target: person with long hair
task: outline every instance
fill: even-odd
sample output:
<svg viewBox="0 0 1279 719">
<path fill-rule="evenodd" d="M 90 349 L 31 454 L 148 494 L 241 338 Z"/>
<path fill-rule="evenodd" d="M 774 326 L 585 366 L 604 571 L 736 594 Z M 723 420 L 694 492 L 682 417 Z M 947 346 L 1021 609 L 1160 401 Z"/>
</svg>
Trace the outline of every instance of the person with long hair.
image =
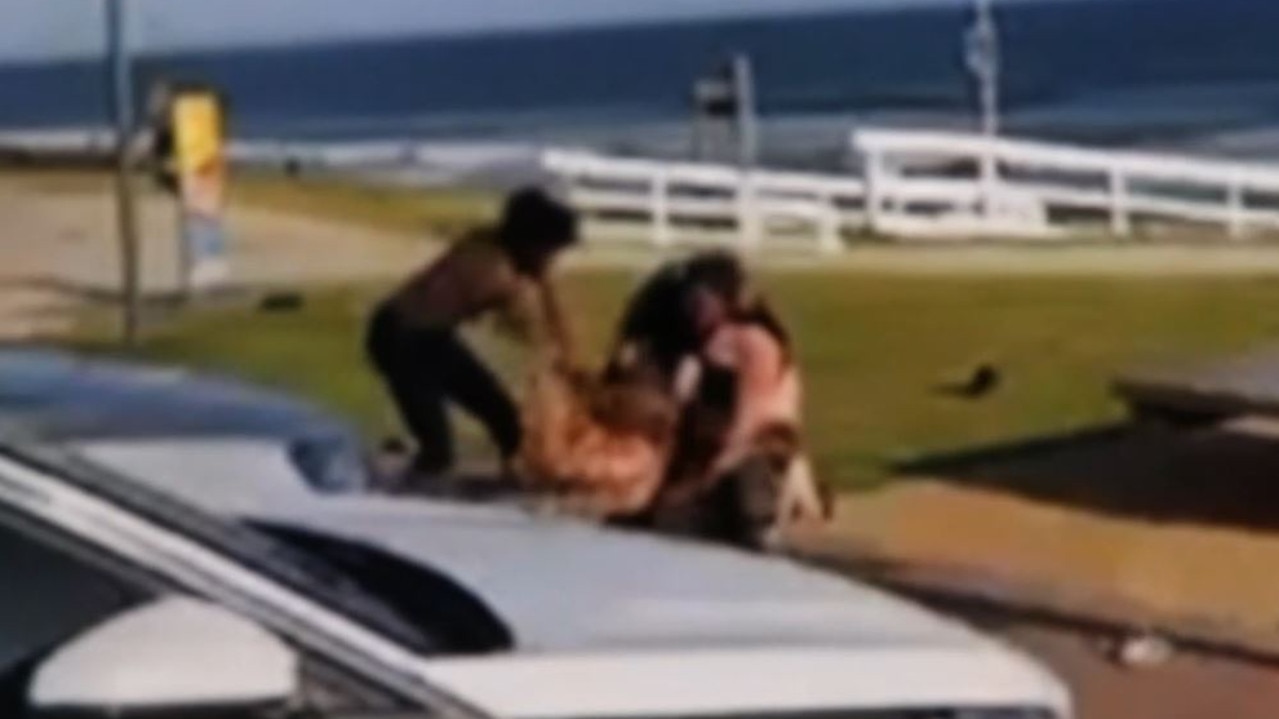
<svg viewBox="0 0 1279 719">
<path fill-rule="evenodd" d="M 802 450 L 802 382 L 790 334 L 767 300 L 754 288 L 740 259 L 728 252 L 705 252 L 663 269 L 638 292 L 625 317 L 609 369 L 615 373 L 650 371 L 684 406 L 675 447 L 663 485 L 651 510 L 635 520 L 663 531 L 684 532 L 741 545 L 760 547 L 790 519 L 826 517 L 830 506 Z"/>
</svg>

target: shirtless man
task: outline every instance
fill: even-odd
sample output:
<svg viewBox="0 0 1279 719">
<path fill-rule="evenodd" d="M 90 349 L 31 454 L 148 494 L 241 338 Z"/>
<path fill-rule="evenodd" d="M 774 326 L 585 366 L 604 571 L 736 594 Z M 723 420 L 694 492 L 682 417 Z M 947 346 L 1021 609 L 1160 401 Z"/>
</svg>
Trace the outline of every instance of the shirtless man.
<svg viewBox="0 0 1279 719">
<path fill-rule="evenodd" d="M 378 307 L 368 328 L 367 351 L 418 446 L 411 474 L 433 476 L 450 471 L 455 461 L 453 439 L 446 413 L 446 401 L 451 401 L 479 420 L 500 452 L 504 471 L 508 472 L 522 440 L 519 410 L 502 384 L 459 338 L 457 328 L 484 316 L 500 313 L 523 321 L 526 328 L 536 329 L 540 324 L 528 320 L 540 314 L 542 327 L 565 353 L 568 349 L 559 307 L 547 274 L 557 255 L 577 242 L 577 218 L 571 210 L 537 190 L 525 190 L 510 196 L 498 227 L 476 231 L 455 243 L 443 256 L 413 276 Z"/>
</svg>

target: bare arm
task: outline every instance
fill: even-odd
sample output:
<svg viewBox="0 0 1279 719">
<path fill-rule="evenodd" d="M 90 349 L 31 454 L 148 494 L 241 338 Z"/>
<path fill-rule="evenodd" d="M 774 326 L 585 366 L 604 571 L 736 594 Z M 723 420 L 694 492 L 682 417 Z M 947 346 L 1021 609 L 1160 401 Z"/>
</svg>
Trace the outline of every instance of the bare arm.
<svg viewBox="0 0 1279 719">
<path fill-rule="evenodd" d="M 566 319 L 556 288 L 546 277 L 536 281 L 541 313 L 549 340 L 559 355 L 560 360 L 570 365 L 575 364 L 577 347 L 569 324 Z"/>
<path fill-rule="evenodd" d="M 576 360 L 576 348 L 570 326 L 554 286 L 548 280 L 518 277 L 511 280 L 511 285 L 504 290 L 505 297 L 499 316 L 503 327 L 511 334 L 520 340 L 535 345 L 552 353 L 556 361 L 570 365 Z"/>
<path fill-rule="evenodd" d="M 497 327 L 511 337 L 521 342 L 535 342 L 538 338 L 538 330 L 540 310 L 538 301 L 529 283 L 512 274 L 500 273 L 490 278 L 486 293 L 490 298 L 489 302 L 494 310 L 493 317 Z"/>
<path fill-rule="evenodd" d="M 767 420 L 771 399 L 784 368 L 784 354 L 777 342 L 764 330 L 752 327 L 734 330 L 731 343 L 738 380 L 734 415 L 725 439 L 724 448 L 713 464 L 713 477 L 729 470 L 741 461 L 750 448 L 755 436 Z"/>
</svg>

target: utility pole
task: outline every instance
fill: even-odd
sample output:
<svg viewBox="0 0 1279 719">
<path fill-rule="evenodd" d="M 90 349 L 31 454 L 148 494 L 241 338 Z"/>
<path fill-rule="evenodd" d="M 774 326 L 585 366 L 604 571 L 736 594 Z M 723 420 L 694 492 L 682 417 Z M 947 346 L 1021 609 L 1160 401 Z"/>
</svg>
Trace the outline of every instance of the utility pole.
<svg viewBox="0 0 1279 719">
<path fill-rule="evenodd" d="M 107 83 L 109 103 L 115 126 L 115 157 L 117 214 L 120 249 L 122 305 L 122 341 L 127 348 L 136 347 L 139 337 L 141 306 L 141 293 L 139 271 L 140 250 L 133 168 L 134 101 L 132 67 L 127 38 L 127 15 L 126 0 L 105 0 L 107 64 Z"/>
<path fill-rule="evenodd" d="M 741 53 L 731 59 L 731 74 L 737 100 L 736 132 L 738 144 L 738 162 L 743 169 L 753 169 L 758 162 L 759 146 L 758 114 L 755 79 L 753 65 L 750 56 Z"/>
<path fill-rule="evenodd" d="M 981 176 L 982 194 L 987 215 L 993 214 L 994 195 L 998 179 L 998 167 L 995 155 L 995 145 L 1001 130 L 1000 105 L 1001 55 L 999 32 L 994 10 L 994 0 L 975 0 L 975 19 L 967 37 L 967 64 L 978 86 L 980 125 L 986 148 L 982 155 L 980 172 Z"/>
</svg>

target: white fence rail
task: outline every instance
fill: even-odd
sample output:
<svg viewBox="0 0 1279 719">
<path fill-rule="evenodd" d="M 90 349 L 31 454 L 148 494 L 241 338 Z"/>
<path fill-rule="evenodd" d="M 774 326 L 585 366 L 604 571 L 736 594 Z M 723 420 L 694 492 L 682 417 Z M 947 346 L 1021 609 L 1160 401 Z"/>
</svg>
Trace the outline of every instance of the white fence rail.
<svg viewBox="0 0 1279 719">
<path fill-rule="evenodd" d="M 1151 219 L 1221 226 L 1234 238 L 1253 230 L 1279 228 L 1279 168 L 1233 162 L 1092 149 L 1044 143 L 945 133 L 864 130 L 853 133 L 853 150 L 862 161 L 867 188 L 867 216 L 872 229 L 889 234 L 929 234 L 939 236 L 990 234 L 1059 237 L 1076 228 L 1080 215 L 1100 217 L 1113 235 L 1131 235 L 1137 220 Z M 983 162 L 995 168 L 995 175 L 982 177 Z"/>
<path fill-rule="evenodd" d="M 860 129 L 852 135 L 852 147 L 861 171 L 842 175 L 745 170 L 730 166 L 614 158 L 583 152 L 547 152 L 542 167 L 566 186 L 571 200 L 595 223 L 594 237 L 644 237 L 657 246 L 712 240 L 750 248 L 764 244 L 773 247 L 802 236 L 822 251 L 838 251 L 849 233 L 866 230 L 893 237 L 1066 239 L 1096 229 L 1117 236 L 1131 235 L 1146 220 L 1220 228 L 1231 237 L 1242 237 L 1254 231 L 1279 229 L 1279 168 L 1225 161 L 1104 150 L 952 133 Z"/>
<path fill-rule="evenodd" d="M 75 155 L 106 156 L 114 149 L 114 137 L 110 131 L 103 129 L 91 129 L 89 130 L 10 130 L 0 131 L 0 151 L 8 153 L 28 153 L 32 155 Z"/>
<path fill-rule="evenodd" d="M 689 242 L 723 242 L 749 249 L 767 243 L 772 247 L 787 243 L 833 253 L 844 246 L 844 232 L 861 228 L 865 222 L 862 204 L 866 186 L 858 177 L 741 169 L 733 166 L 612 158 L 585 152 L 549 151 L 542 156 L 542 168 L 565 185 L 571 202 L 593 222 L 593 237 L 642 239 L 660 247 Z"/>
</svg>

